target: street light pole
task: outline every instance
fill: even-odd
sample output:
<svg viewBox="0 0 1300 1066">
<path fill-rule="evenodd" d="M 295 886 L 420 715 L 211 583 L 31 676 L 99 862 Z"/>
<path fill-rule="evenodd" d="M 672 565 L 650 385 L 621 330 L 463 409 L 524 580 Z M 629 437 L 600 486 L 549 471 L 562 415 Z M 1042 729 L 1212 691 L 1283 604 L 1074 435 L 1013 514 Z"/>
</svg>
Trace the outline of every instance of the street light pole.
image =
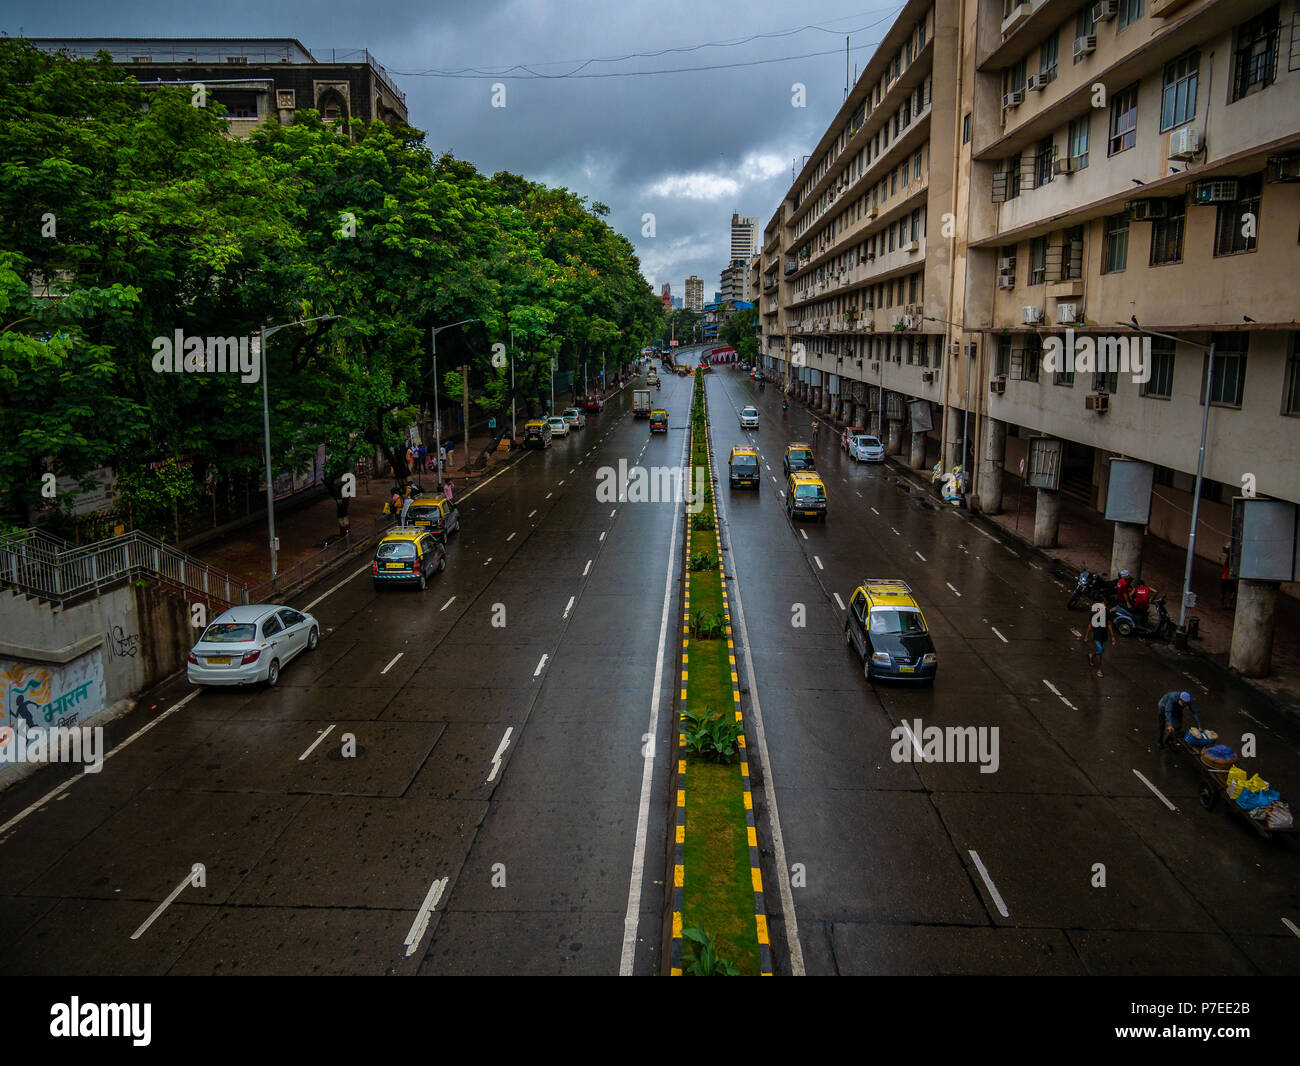
<svg viewBox="0 0 1300 1066">
<path fill-rule="evenodd" d="M 443 487 L 443 455 L 440 414 L 439 387 L 437 371 L 436 336 L 441 331 L 480 320 L 475 317 L 431 328 L 431 350 L 435 392 L 435 447 L 437 458 L 437 487 L 440 492 Z M 466 460 L 468 468 L 468 424 L 466 430 Z M 468 380 L 462 386 L 468 391 Z"/>
<path fill-rule="evenodd" d="M 511 329 L 510 334 L 510 341 L 511 351 L 510 356 L 512 400 L 511 406 L 512 410 L 512 425 L 511 438 L 513 447 L 516 436 L 516 408 L 515 385 L 515 369 L 513 349 L 513 332 Z"/>
<path fill-rule="evenodd" d="M 1209 354 L 1203 399 L 1203 410 L 1187 552 L 1178 626 L 1180 631 L 1185 632 L 1186 620 L 1195 552 L 1200 502 L 1203 480 L 1203 473 L 1213 381 L 1215 346 L 1213 341 L 1207 346 L 1171 335 L 1141 328 L 1134 316 L 1131 322 L 1117 324 L 1143 334 L 1170 340 L 1176 344 L 1180 342 Z"/>
<path fill-rule="evenodd" d="M 268 542 L 270 558 L 270 570 L 271 590 L 275 591 L 278 573 L 277 564 L 277 543 L 274 520 L 274 490 L 272 476 L 271 445 L 269 410 L 269 391 L 268 380 L 269 374 L 268 349 L 267 340 L 282 329 L 314 322 L 338 319 L 339 315 L 325 315 L 262 328 L 257 339 L 261 356 L 264 444 L 268 525 Z"/>
</svg>

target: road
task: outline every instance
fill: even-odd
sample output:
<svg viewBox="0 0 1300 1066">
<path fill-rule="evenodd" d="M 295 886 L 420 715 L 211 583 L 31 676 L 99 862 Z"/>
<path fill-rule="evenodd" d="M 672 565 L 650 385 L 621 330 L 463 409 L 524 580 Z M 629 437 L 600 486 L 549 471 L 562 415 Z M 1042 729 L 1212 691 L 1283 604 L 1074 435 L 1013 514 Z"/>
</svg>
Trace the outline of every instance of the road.
<svg viewBox="0 0 1300 1066">
<path fill-rule="evenodd" d="M 290 663 L 275 690 L 205 690 L 48 804 L 18 821 L 0 839 L 0 972 L 31 974 L 604 974 L 657 972 L 660 954 L 667 774 L 675 650 L 674 503 L 602 503 L 594 490 L 597 468 L 626 460 L 682 462 L 691 381 L 668 376 L 657 398 L 672 414 L 670 434 L 649 439 L 646 422 L 632 420 L 628 389 L 578 432 L 506 469 L 461 502 L 463 530 L 450 538 L 448 568 L 426 590 L 372 590 L 368 565 L 310 607 L 324 628 L 319 650 Z M 9 821 L 51 784 L 47 775 L 0 802 L 0 825 Z M 646 743 L 657 686 L 660 700 L 655 746 Z M 205 885 L 184 884 L 195 862 L 204 864 Z M 175 892 L 174 900 L 140 933 L 152 913 Z M 341 757 L 350 734 L 356 757 Z"/>
<path fill-rule="evenodd" d="M 1252 694 L 1188 659 L 1127 639 L 1107 653 L 1104 679 L 1089 668 L 1080 639 L 1084 613 L 1065 611 L 1066 590 L 1058 576 L 911 485 L 889 465 L 856 463 L 839 449 L 839 436 L 823 427 L 815 452 L 830 500 L 827 523 L 789 522 L 783 507 L 782 455 L 788 440 L 810 440 L 810 412 L 799 404 L 782 413 L 779 389 L 758 390 L 745 374 L 722 369 L 707 377 L 715 456 L 721 473 L 734 443 L 757 443 L 765 467 L 762 490 L 719 490 L 743 615 L 749 705 L 759 699 L 785 856 L 796 875 L 768 868 L 768 885 L 783 877 L 793 898 L 802 962 L 809 974 L 1299 974 L 1300 939 L 1282 918 L 1300 926 L 1300 868 L 1294 839 L 1262 839 L 1240 820 L 1198 806 L 1195 774 L 1153 747 L 1155 704 L 1164 691 L 1192 689 L 1205 721 L 1233 745 L 1244 730 L 1258 736 L 1259 763 L 1282 781 L 1300 782 L 1296 730 L 1274 721 Z M 844 605 L 865 577 L 902 578 L 921 602 L 938 646 L 939 675 L 933 689 L 864 680 L 860 657 L 845 648 Z M 996 772 L 982 773 L 978 764 L 897 762 L 890 730 L 918 719 L 926 726 L 997 727 L 1001 757 Z M 760 407 L 760 429 L 741 430 L 737 411 L 748 402 Z M 772 810 L 762 812 L 771 852 Z"/>
</svg>

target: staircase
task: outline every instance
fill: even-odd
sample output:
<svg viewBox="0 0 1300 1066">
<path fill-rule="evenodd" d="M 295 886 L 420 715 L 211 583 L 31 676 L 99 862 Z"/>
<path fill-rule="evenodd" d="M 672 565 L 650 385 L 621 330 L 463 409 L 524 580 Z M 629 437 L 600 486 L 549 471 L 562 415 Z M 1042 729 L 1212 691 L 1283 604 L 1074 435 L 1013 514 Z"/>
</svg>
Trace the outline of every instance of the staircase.
<svg viewBox="0 0 1300 1066">
<path fill-rule="evenodd" d="M 243 602 L 248 586 L 229 573 L 197 559 L 139 531 L 76 547 L 35 527 L 0 538 L 0 586 L 60 608 L 95 597 L 109 589 L 134 579 L 145 579 L 168 588 L 192 602 L 203 602 L 210 608 L 219 604 L 224 607 Z"/>
</svg>

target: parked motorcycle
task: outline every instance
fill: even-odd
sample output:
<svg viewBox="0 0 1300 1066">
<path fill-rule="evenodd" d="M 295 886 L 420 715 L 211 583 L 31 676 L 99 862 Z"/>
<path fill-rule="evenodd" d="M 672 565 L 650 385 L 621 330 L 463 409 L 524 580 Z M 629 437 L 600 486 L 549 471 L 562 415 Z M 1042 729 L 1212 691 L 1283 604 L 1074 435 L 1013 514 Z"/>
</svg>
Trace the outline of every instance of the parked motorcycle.
<svg viewBox="0 0 1300 1066">
<path fill-rule="evenodd" d="M 1165 597 L 1159 597 L 1152 601 L 1157 613 L 1156 623 L 1152 624 L 1146 612 L 1130 609 L 1122 606 L 1114 608 L 1112 618 L 1115 632 L 1123 637 L 1135 634 L 1141 636 L 1152 636 L 1163 641 L 1172 641 L 1177 627 L 1165 608 Z"/>
<path fill-rule="evenodd" d="M 1078 580 L 1067 604 L 1067 609 L 1074 609 L 1081 603 L 1090 606 L 1093 602 L 1103 601 L 1110 605 L 1114 604 L 1118 579 L 1107 580 L 1104 574 L 1095 573 L 1083 568 L 1080 573 Z"/>
</svg>

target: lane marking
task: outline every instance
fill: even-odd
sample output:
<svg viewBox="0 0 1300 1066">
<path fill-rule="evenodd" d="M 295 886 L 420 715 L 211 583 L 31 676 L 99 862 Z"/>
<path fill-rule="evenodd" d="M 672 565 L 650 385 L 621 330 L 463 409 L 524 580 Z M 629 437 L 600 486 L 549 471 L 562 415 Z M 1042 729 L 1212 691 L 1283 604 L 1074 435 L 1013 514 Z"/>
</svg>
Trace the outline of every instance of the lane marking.
<svg viewBox="0 0 1300 1066">
<path fill-rule="evenodd" d="M 565 483 L 565 479 L 561 479 L 558 483 L 559 485 L 563 485 Z"/>
<path fill-rule="evenodd" d="M 485 561 L 483 565 L 486 566 L 490 564 L 493 559 L 493 557 L 489 556 Z"/>
<path fill-rule="evenodd" d="M 1074 627 L 1070 627 L 1070 633 L 1077 638 L 1082 638 L 1082 632 Z"/>
<path fill-rule="evenodd" d="M 532 510 L 527 517 L 531 519 L 532 517 L 536 515 L 537 511 L 536 509 Z"/>
<path fill-rule="evenodd" d="M 891 527 L 892 532 L 896 535 L 901 535 L 898 529 L 894 527 Z"/>
<path fill-rule="evenodd" d="M 1009 918 L 1009 911 L 976 851 L 972 849 L 969 853 L 975 863 L 980 874 L 985 883 L 1000 914 L 1005 918 Z"/>
<path fill-rule="evenodd" d="M 587 576 L 590 570 L 593 560 L 589 559 L 583 571 L 582 575 L 583 577 Z"/>
<path fill-rule="evenodd" d="M 505 751 L 509 744 L 513 731 L 513 727 L 508 727 L 500 743 L 492 760 L 492 769 L 487 779 L 487 783 L 493 782 L 502 765 L 502 758 Z"/>
<path fill-rule="evenodd" d="M 814 555 L 814 560 L 820 571 L 825 569 L 818 555 Z"/>
<path fill-rule="evenodd" d="M 946 582 L 948 588 L 955 594 L 960 598 L 962 595 L 950 582 Z"/>
<path fill-rule="evenodd" d="M 1141 773 L 1134 767 L 1133 772 L 1146 786 L 1151 791 L 1163 802 L 1170 811 L 1177 811 L 1178 808 L 1166 797 L 1161 793 L 1159 789 Z"/>
<path fill-rule="evenodd" d="M 549 499 L 552 497 L 553 493 L 549 492 L 548 492 L 545 498 L 545 499 Z"/>
<path fill-rule="evenodd" d="M 184 879 L 160 904 L 143 924 L 128 938 L 133 941 L 139 938 L 188 885 L 192 884 L 196 872 L 192 870 Z"/>
<path fill-rule="evenodd" d="M 311 753 L 325 738 L 335 727 L 335 724 L 331 724 L 328 728 L 320 732 L 317 738 L 299 757 L 298 762 L 305 761 Z"/>
<path fill-rule="evenodd" d="M 575 468 L 571 468 L 569 472 L 571 476 L 575 471 Z"/>
<path fill-rule="evenodd" d="M 381 671 L 381 676 L 386 674 L 399 659 L 403 656 L 404 652 L 398 652 Z"/>
<path fill-rule="evenodd" d="M 511 541 L 516 535 L 516 532 L 511 532 L 507 538 L 507 542 Z"/>
<path fill-rule="evenodd" d="M 924 556 L 918 551 L 914 549 L 914 553 L 921 561 L 926 562 L 926 557 Z"/>
<path fill-rule="evenodd" d="M 880 515 L 880 512 L 873 506 L 872 505 L 871 509 L 874 514 L 878 516 Z M 862 494 L 858 493 L 859 497 Z"/>
<path fill-rule="evenodd" d="M 1079 710 L 1049 681 L 1043 678 L 1043 683 L 1069 708 L 1073 710 Z"/>
<path fill-rule="evenodd" d="M 533 675 L 534 678 L 538 677 L 544 668 L 548 659 L 548 654 L 544 653 L 541 657 Z"/>
<path fill-rule="evenodd" d="M 310 612 L 315 606 L 361 574 L 370 571 L 372 565 L 368 563 L 341 580 L 336 584 L 308 604 L 303 608 L 304 612 Z"/>
<path fill-rule="evenodd" d="M 416 951 L 428 927 L 431 916 L 448 884 L 448 878 L 444 877 L 433 882 L 422 903 L 404 943 L 406 949 L 405 954 L 408 958 Z"/>
<path fill-rule="evenodd" d="M 840 610 L 845 610 L 846 606 L 842 600 L 839 594 L 837 593 L 833 593 L 834 599 L 835 599 Z"/>
<path fill-rule="evenodd" d="M 445 610 L 454 602 L 457 597 L 453 594 L 440 609 L 440 612 Z"/>
<path fill-rule="evenodd" d="M 1002 635 L 1000 631 L 995 627 L 991 626 L 992 631 L 996 634 L 1003 643 L 1009 643 L 1006 637 Z"/>
<path fill-rule="evenodd" d="M 602 531 L 599 536 L 599 542 L 603 542 L 606 536 L 606 532 Z"/>
<path fill-rule="evenodd" d="M 575 601 L 575 596 L 571 596 L 569 599 L 567 604 L 562 613 L 562 618 L 567 619 L 572 608 L 573 608 Z"/>
<path fill-rule="evenodd" d="M 799 531 L 804 540 L 808 539 L 806 532 L 802 529 L 799 530 Z"/>
<path fill-rule="evenodd" d="M 616 514 L 617 508 L 616 508 L 612 510 L 611 509 L 610 516 L 608 517 L 613 518 Z"/>
<path fill-rule="evenodd" d="M 1294 934 L 1298 937 L 1300 937 L 1300 929 L 1285 916 L 1281 920 L 1284 925 Z"/>
</svg>

